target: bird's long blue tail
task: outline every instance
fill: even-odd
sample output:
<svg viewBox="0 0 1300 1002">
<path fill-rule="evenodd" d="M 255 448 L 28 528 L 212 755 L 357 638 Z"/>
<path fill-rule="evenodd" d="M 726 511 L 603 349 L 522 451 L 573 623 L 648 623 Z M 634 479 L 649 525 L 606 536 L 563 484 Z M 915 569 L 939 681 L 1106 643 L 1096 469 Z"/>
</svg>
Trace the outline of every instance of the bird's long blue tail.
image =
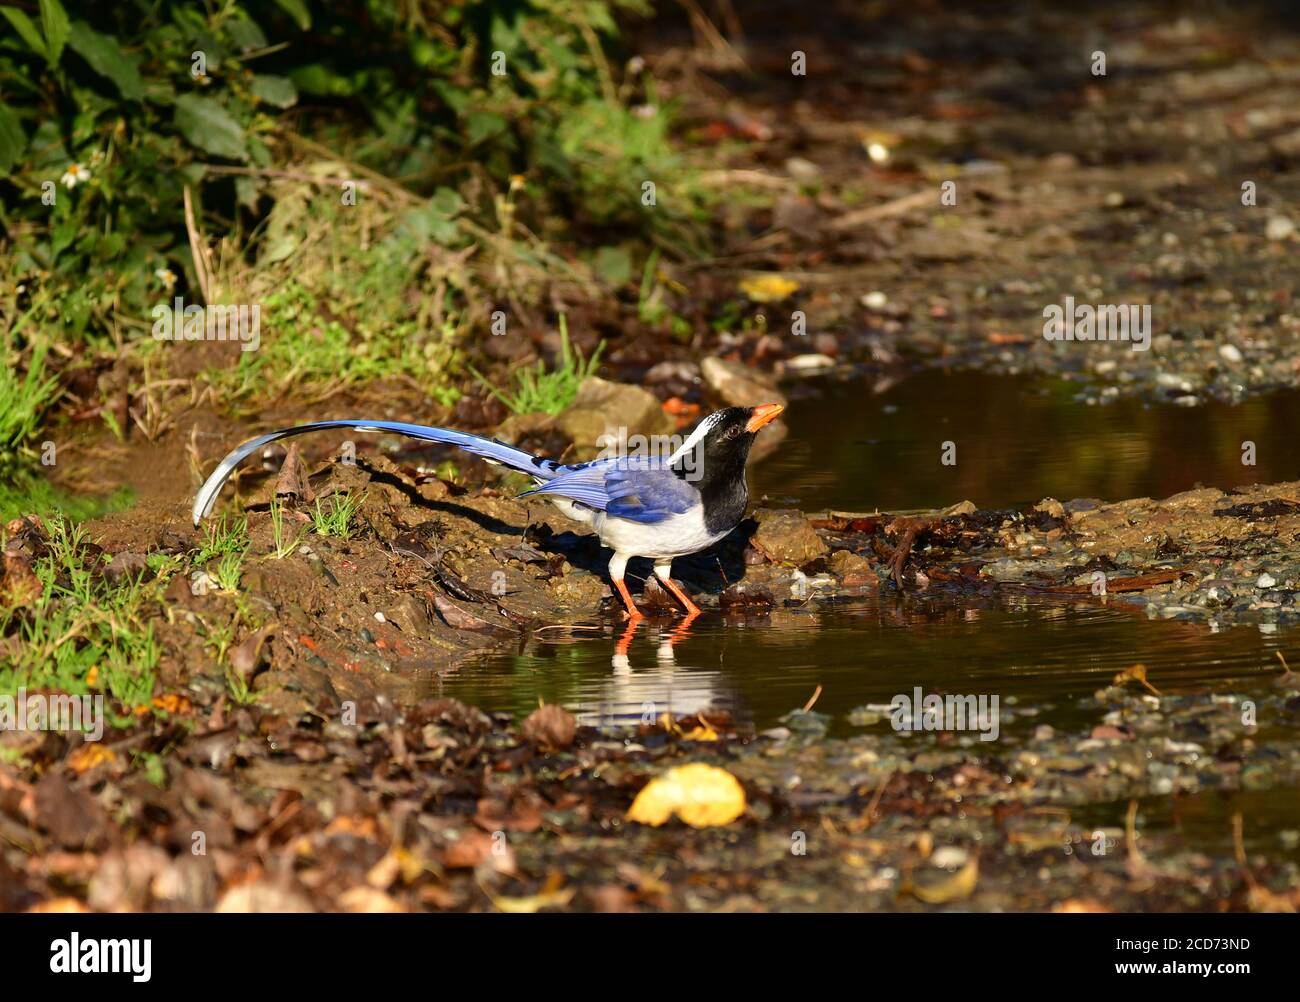
<svg viewBox="0 0 1300 1002">
<path fill-rule="evenodd" d="M 244 443 L 226 456 L 204 484 L 196 496 L 192 512 L 195 526 L 209 514 L 221 489 L 232 472 L 244 459 L 265 446 L 280 439 L 309 432 L 331 429 L 347 429 L 359 432 L 396 433 L 422 440 L 452 445 L 496 463 L 524 473 L 540 481 L 548 481 L 567 467 L 552 460 L 537 457 L 501 442 L 462 432 L 436 427 L 386 421 L 334 420 L 301 425 L 272 432 Z"/>
</svg>

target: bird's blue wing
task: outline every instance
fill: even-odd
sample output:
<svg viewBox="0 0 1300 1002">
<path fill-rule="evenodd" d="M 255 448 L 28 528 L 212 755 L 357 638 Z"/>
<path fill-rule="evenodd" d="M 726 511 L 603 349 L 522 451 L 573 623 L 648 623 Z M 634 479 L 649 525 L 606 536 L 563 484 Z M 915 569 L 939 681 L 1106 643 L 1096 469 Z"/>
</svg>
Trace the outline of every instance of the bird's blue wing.
<svg viewBox="0 0 1300 1002">
<path fill-rule="evenodd" d="M 557 475 L 538 487 L 522 493 L 520 497 L 542 494 L 567 498 L 597 510 L 605 510 L 609 501 L 606 485 L 607 466 L 617 460 L 610 460 L 576 465 L 561 469 Z"/>
<path fill-rule="evenodd" d="M 599 461 L 569 468 L 545 483 L 521 496 L 553 495 L 567 498 L 616 517 L 647 524 L 660 522 L 672 515 L 685 513 L 700 502 L 700 495 L 694 486 L 680 478 L 661 459 L 619 458 Z"/>
</svg>

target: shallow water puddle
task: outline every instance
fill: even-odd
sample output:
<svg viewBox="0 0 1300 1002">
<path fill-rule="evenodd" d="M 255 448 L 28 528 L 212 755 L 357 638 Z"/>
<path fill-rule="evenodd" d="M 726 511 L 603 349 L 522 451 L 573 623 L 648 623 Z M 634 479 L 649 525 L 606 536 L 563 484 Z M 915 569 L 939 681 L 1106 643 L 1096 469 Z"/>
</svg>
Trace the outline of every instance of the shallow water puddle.
<svg viewBox="0 0 1300 1002">
<path fill-rule="evenodd" d="M 1029 505 L 1049 496 L 1062 500 L 1093 497 L 1108 501 L 1145 497 L 1161 498 L 1201 485 L 1224 487 L 1294 480 L 1300 473 L 1300 391 L 1281 392 L 1235 405 L 1213 402 L 1194 408 L 1129 399 L 1094 407 L 1072 399 L 1080 387 L 1067 381 L 931 370 L 875 393 L 871 382 L 818 383 L 816 397 L 794 400 L 784 416 L 791 433 L 774 454 L 750 470 L 751 496 L 773 506 L 862 511 L 944 507 L 968 499 L 981 508 Z M 1255 466 L 1242 464 L 1244 442 L 1254 442 Z M 955 445 L 955 465 L 942 464 L 944 442 Z"/>
<path fill-rule="evenodd" d="M 444 681 L 444 691 L 488 709 L 527 714 L 541 698 L 579 712 L 586 723 L 637 723 L 647 712 L 685 714 L 716 705 L 758 728 L 770 727 L 823 686 L 816 710 L 832 715 L 832 733 L 852 733 L 849 711 L 867 704 L 887 704 L 899 693 L 995 694 L 1027 721 L 1063 726 L 1096 721 L 1095 709 L 1084 721 L 1075 703 L 1136 663 L 1146 664 L 1153 685 L 1170 692 L 1207 684 L 1243 691 L 1267 685 L 1280 668 L 1274 652 L 1287 642 L 1285 629 L 1241 627 L 1215 633 L 1200 624 L 1150 620 L 1131 604 L 1013 599 L 1001 605 L 888 593 L 859 606 L 776 610 L 770 617 L 741 620 L 704 616 L 669 646 L 676 626 L 670 621 L 643 625 L 620 660 L 614 631 L 569 634 L 531 642 L 523 652 L 489 654 Z M 822 384 L 817 398 L 794 402 L 787 413 L 791 434 L 774 455 L 750 470 L 753 495 L 769 504 L 855 511 L 943 506 L 968 498 L 981 507 L 1025 505 L 1044 498 L 1167 496 L 1202 483 L 1225 487 L 1293 478 L 1300 469 L 1300 393 L 1284 393 L 1234 406 L 1212 404 L 1198 409 L 1124 401 L 1101 407 L 1076 402 L 1074 384 L 967 372 L 927 371 L 875 395 L 869 384 Z M 1241 442 L 1254 441 L 1257 466 L 1242 465 Z M 940 463 L 942 442 L 957 445 L 956 466 Z"/>
<path fill-rule="evenodd" d="M 1081 710 L 1077 701 L 1111 682 L 1114 675 L 1140 661 L 1159 691 L 1174 693 L 1207 686 L 1246 691 L 1268 685 L 1279 671 L 1275 653 L 1282 636 L 1244 627 L 1214 633 L 1202 625 L 1173 621 L 1147 621 L 1141 610 L 1084 603 L 1024 603 L 998 608 L 964 607 L 888 597 L 858 608 L 774 611 L 770 617 L 741 620 L 705 615 L 682 632 L 669 620 L 640 625 L 622 658 L 617 636 L 575 633 L 531 643 L 523 652 L 495 654 L 469 664 L 443 682 L 443 691 L 487 709 L 527 715 L 541 699 L 563 705 L 591 725 L 632 725 L 667 711 L 679 717 L 712 707 L 728 709 L 739 722 L 760 729 L 775 726 L 788 711 L 803 706 L 820 684 L 823 689 L 814 709 L 831 716 L 831 734 L 855 733 L 851 712 L 865 705 L 887 705 L 899 693 L 998 695 L 1002 713 L 1026 725 L 1082 726 L 1097 723 L 1097 709 Z"/>
</svg>

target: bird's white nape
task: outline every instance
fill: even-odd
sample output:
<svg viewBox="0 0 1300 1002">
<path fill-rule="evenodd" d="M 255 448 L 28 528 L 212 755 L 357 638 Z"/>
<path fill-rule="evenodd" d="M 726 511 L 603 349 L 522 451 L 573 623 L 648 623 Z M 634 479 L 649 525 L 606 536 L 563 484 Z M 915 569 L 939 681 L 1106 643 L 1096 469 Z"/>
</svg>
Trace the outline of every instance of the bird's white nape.
<svg viewBox="0 0 1300 1002">
<path fill-rule="evenodd" d="M 722 417 L 722 411 L 714 413 L 703 419 L 693 432 L 685 441 L 668 459 L 668 465 L 673 465 L 691 453 L 703 440 Z"/>
</svg>

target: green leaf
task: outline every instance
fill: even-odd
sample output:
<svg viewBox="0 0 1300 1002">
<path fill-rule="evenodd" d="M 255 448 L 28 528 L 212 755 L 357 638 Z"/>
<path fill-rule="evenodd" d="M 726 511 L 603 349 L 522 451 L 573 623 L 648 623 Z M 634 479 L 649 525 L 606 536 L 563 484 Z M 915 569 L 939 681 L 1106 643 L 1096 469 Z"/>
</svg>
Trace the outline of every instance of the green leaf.
<svg viewBox="0 0 1300 1002">
<path fill-rule="evenodd" d="M 26 149 L 27 138 L 16 115 L 7 105 L 0 103 L 0 175 L 7 175 Z"/>
<path fill-rule="evenodd" d="M 71 163 L 71 155 L 64 144 L 62 133 L 59 122 L 46 116 L 39 123 L 31 139 L 29 146 L 29 157 L 37 171 L 54 172 L 52 176 L 56 178 Z"/>
<path fill-rule="evenodd" d="M 311 27 L 311 16 L 304 0 L 277 0 L 278 6 L 292 18 L 301 30 L 306 31 Z"/>
<path fill-rule="evenodd" d="M 505 131 L 508 127 L 508 122 L 501 116 L 491 112 L 472 111 L 465 118 L 465 125 L 466 145 L 472 147 Z"/>
<path fill-rule="evenodd" d="M 298 99 L 297 89 L 292 81 L 286 77 L 259 74 L 253 77 L 250 87 L 252 93 L 262 101 L 277 108 L 284 109 L 294 106 Z"/>
<path fill-rule="evenodd" d="M 0 7 L 0 13 L 6 17 L 18 33 L 37 54 L 48 59 L 47 49 L 39 31 L 25 12 L 10 6 Z"/>
<path fill-rule="evenodd" d="M 177 100 L 175 119 L 177 127 L 191 144 L 206 152 L 229 159 L 248 160 L 248 151 L 244 130 L 217 99 L 187 93 Z"/>
<path fill-rule="evenodd" d="M 248 52 L 264 48 L 269 44 L 264 34 L 258 25 L 244 14 L 230 20 L 225 27 L 230 38 L 241 52 Z"/>
<path fill-rule="evenodd" d="M 72 49 L 79 54 L 95 72 L 113 82 L 124 98 L 138 101 L 143 99 L 144 90 L 141 78 L 135 64 L 120 47 L 113 36 L 100 33 L 91 28 L 83 21 L 72 22 L 67 41 Z"/>
<path fill-rule="evenodd" d="M 314 63 L 298 67 L 291 71 L 291 78 L 299 90 L 313 96 L 330 97 L 346 97 L 352 95 L 352 84 L 347 78 L 335 73 L 320 63 Z"/>
<path fill-rule="evenodd" d="M 57 65 L 69 36 L 69 24 L 68 17 L 59 0 L 40 0 L 40 11 L 42 27 L 47 51 L 47 59 L 51 65 Z"/>
</svg>

